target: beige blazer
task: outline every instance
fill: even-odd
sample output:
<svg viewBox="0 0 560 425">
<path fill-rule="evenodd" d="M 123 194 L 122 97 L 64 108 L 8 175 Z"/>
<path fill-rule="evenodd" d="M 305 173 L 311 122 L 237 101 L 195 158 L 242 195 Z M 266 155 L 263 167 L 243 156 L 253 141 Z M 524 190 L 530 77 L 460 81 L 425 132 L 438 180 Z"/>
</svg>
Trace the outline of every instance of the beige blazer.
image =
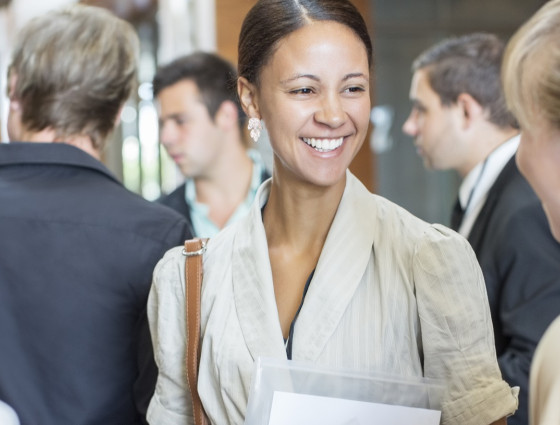
<svg viewBox="0 0 560 425">
<path fill-rule="evenodd" d="M 411 376 L 424 376 L 444 379 L 447 387 L 442 416 L 443 424 L 486 424 L 514 412 L 517 404 L 516 391 L 503 382 L 497 363 L 484 282 L 474 254 L 465 239 L 443 226 L 427 224 L 386 199 L 373 195 L 349 172 L 346 187 L 296 324 L 293 342 L 293 359 L 334 367 L 358 369 Z M 202 297 L 202 348 L 198 388 L 206 410 L 213 424 L 243 424 L 254 362 L 259 356 L 287 358 L 276 307 L 267 243 L 260 210 L 268 198 L 270 181 L 262 185 L 249 215 L 211 240 L 205 255 Z M 150 424 L 192 424 L 190 401 L 183 368 L 185 327 L 184 298 L 184 258 L 178 248 L 168 252 L 156 267 L 148 313 L 160 375 L 148 414 Z"/>
</svg>

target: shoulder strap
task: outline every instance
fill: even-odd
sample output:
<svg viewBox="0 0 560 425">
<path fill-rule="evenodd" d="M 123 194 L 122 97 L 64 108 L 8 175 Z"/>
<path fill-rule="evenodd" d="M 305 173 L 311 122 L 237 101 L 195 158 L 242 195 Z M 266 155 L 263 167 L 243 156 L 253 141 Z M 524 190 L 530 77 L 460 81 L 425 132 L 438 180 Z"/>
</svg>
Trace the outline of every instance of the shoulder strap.
<svg viewBox="0 0 560 425">
<path fill-rule="evenodd" d="M 201 306 L 201 290 L 203 270 L 202 265 L 202 255 L 206 249 L 206 240 L 196 238 L 185 241 L 183 253 L 186 257 L 185 264 L 185 269 L 186 323 L 187 327 L 186 344 L 186 360 L 187 380 L 193 404 L 193 413 L 195 425 L 207 425 L 208 421 L 197 390 L 198 376 L 198 371 L 200 359 L 200 328 Z"/>
</svg>

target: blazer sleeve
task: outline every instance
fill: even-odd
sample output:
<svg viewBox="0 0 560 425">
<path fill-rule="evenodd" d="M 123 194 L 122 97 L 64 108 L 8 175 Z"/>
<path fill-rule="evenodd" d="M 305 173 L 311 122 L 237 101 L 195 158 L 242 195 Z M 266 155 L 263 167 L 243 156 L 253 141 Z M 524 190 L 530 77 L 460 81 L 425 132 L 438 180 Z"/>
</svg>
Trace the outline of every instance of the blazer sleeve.
<svg viewBox="0 0 560 425">
<path fill-rule="evenodd" d="M 154 271 L 153 283 L 148 300 L 148 316 L 154 349 L 154 356 L 159 371 L 155 391 L 149 406 L 147 416 L 148 423 L 154 425 L 189 425 L 194 424 L 192 413 L 192 403 L 187 383 L 186 372 L 184 365 L 185 353 L 185 338 L 186 332 L 184 278 L 184 258 L 181 254 L 182 247 L 177 247 L 167 252 L 157 265 Z"/>
<path fill-rule="evenodd" d="M 446 388 L 442 409 L 442 424 L 482 425 L 491 423 L 514 412 L 517 406 L 517 389 L 513 389 L 503 380 L 497 363 L 491 319 L 483 276 L 475 256 L 468 242 L 458 234 L 442 226 L 431 226 L 416 246 L 413 259 L 414 281 L 420 322 L 425 376 L 445 380 Z"/>
</svg>

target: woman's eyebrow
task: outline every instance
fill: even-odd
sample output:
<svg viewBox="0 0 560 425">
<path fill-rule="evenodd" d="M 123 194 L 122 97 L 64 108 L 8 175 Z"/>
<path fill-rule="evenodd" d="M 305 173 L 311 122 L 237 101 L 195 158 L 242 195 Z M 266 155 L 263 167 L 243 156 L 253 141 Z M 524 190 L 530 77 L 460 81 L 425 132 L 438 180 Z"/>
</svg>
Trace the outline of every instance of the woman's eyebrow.
<svg viewBox="0 0 560 425">
<path fill-rule="evenodd" d="M 299 79 L 303 78 L 307 78 L 316 81 L 320 81 L 319 77 L 312 74 L 295 74 L 297 75 L 293 76 L 281 81 L 281 84 L 284 85 L 292 82 Z"/>
<path fill-rule="evenodd" d="M 281 81 L 281 85 L 285 85 L 294 81 L 302 78 L 306 78 L 319 82 L 320 80 L 321 79 L 317 76 L 312 74 L 297 74 L 293 76 Z M 361 78 L 359 77 L 366 79 L 368 78 L 365 74 L 360 72 L 355 72 L 357 73 L 352 73 L 348 74 L 343 77 L 342 81 L 346 81 L 352 78 Z"/>
<path fill-rule="evenodd" d="M 342 81 L 347 81 L 348 79 L 360 77 L 365 79 L 369 79 L 368 78 L 366 75 L 366 74 L 359 72 L 355 73 L 352 73 L 348 74 L 344 77 Z"/>
</svg>

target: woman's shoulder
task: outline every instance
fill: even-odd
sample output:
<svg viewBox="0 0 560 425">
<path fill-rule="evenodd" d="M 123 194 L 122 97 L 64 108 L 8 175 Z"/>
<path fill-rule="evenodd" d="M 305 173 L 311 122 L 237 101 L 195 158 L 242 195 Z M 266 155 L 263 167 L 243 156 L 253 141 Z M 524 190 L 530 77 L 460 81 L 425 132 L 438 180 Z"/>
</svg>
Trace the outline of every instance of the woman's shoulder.
<svg viewBox="0 0 560 425">
<path fill-rule="evenodd" d="M 408 261 L 409 255 L 414 255 L 424 250 L 429 251 L 435 249 L 447 250 L 446 245 L 452 249 L 456 246 L 463 246 L 467 244 L 463 237 L 451 229 L 439 223 L 428 223 L 392 201 L 379 195 L 373 194 L 355 177 L 351 176 L 349 180 L 349 184 L 345 207 L 345 213 L 350 217 L 344 222 L 356 231 L 371 233 L 372 241 L 374 246 L 383 246 L 388 255 L 403 256 L 402 261 Z M 358 226 L 351 223 L 359 223 Z"/>
<path fill-rule="evenodd" d="M 183 246 L 177 246 L 168 250 L 156 265 L 153 274 L 152 291 L 158 291 L 169 292 L 177 290 L 182 290 L 182 281 L 181 277 L 184 272 L 185 257 L 183 254 Z"/>
<path fill-rule="evenodd" d="M 413 214 L 404 208 L 385 198 L 371 193 L 371 198 L 376 210 L 378 219 L 383 226 L 382 227 L 391 231 L 402 237 L 402 240 L 407 240 L 415 245 L 420 244 L 457 244 L 461 245 L 466 242 L 464 238 L 455 231 L 440 223 L 429 223 Z"/>
<path fill-rule="evenodd" d="M 359 207 L 361 218 L 373 220 L 378 227 L 395 231 L 399 229 L 413 236 L 433 232 L 437 233 L 441 232 L 446 233 L 451 230 L 439 224 L 431 224 L 416 216 L 403 207 L 384 197 L 370 192 L 358 178 L 349 173 L 347 192 L 348 201 L 347 204 L 352 204 L 356 207 Z"/>
</svg>

